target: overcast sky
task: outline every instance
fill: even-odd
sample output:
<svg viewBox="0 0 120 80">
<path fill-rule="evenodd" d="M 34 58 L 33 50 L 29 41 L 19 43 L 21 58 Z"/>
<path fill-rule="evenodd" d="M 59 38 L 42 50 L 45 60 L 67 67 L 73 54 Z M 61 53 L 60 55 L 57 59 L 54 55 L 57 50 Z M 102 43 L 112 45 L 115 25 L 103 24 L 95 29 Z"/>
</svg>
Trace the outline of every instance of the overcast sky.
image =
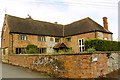
<svg viewBox="0 0 120 80">
<path fill-rule="evenodd" d="M 118 1 L 120 0 L 0 0 L 0 32 L 2 29 L 2 27 L 5 13 L 15 16 L 19 17 L 26 18 L 28 14 L 34 19 L 37 20 L 45 21 L 55 23 L 53 22 L 58 22 L 60 24 L 67 24 L 84 18 L 89 17 L 101 25 L 103 25 L 103 21 L 102 19 L 103 17 L 107 17 L 108 19 L 109 30 L 112 32 L 113 32 L 113 39 L 116 40 L 117 40 L 118 36 Z"/>
</svg>

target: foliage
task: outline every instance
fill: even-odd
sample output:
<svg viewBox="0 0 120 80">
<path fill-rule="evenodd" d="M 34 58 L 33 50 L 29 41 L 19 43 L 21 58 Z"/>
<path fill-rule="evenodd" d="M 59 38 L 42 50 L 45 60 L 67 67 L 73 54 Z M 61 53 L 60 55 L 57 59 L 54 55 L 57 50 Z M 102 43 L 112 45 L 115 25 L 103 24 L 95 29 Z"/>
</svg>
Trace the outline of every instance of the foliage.
<svg viewBox="0 0 120 80">
<path fill-rule="evenodd" d="M 58 53 L 62 53 L 69 52 L 73 52 L 72 48 L 65 48 L 67 49 L 62 49 L 58 50 Z"/>
<path fill-rule="evenodd" d="M 26 49 L 27 54 L 38 53 L 39 53 L 37 46 L 32 44 L 29 44 Z"/>
<path fill-rule="evenodd" d="M 90 48 L 93 48 L 97 51 L 120 51 L 120 42 L 114 41 L 110 41 L 97 39 L 88 39 L 90 40 L 86 40 L 84 44 L 85 44 L 85 48 L 86 50 Z"/>
<path fill-rule="evenodd" d="M 62 50 L 58 50 L 58 53 L 64 53 L 66 51 Z"/>
<path fill-rule="evenodd" d="M 87 51 L 88 52 L 92 53 L 96 51 L 94 48 L 88 48 Z"/>
<path fill-rule="evenodd" d="M 66 52 L 73 52 L 72 48 L 68 48 L 67 47 Z"/>
</svg>

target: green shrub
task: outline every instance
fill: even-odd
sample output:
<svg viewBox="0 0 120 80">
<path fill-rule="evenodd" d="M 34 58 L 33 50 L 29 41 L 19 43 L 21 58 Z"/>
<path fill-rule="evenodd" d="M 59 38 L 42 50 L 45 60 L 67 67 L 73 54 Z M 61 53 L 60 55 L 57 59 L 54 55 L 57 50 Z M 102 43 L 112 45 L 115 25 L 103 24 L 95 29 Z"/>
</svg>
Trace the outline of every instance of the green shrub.
<svg viewBox="0 0 120 80">
<path fill-rule="evenodd" d="M 88 50 L 86 49 L 93 48 L 97 51 L 120 51 L 120 42 L 114 41 L 110 41 L 97 39 L 88 39 L 90 40 L 86 40 L 84 44 L 85 44 L 85 48 L 86 52 Z"/>
<path fill-rule="evenodd" d="M 94 53 L 96 50 L 93 48 L 89 48 L 88 47 L 87 52 Z"/>
<path fill-rule="evenodd" d="M 63 50 L 58 50 L 58 53 L 65 53 L 65 51 Z"/>
<path fill-rule="evenodd" d="M 68 48 L 67 47 L 66 52 L 73 52 L 72 48 Z"/>
<path fill-rule="evenodd" d="M 27 54 L 38 53 L 39 53 L 37 46 L 32 44 L 29 44 L 26 49 Z"/>
</svg>

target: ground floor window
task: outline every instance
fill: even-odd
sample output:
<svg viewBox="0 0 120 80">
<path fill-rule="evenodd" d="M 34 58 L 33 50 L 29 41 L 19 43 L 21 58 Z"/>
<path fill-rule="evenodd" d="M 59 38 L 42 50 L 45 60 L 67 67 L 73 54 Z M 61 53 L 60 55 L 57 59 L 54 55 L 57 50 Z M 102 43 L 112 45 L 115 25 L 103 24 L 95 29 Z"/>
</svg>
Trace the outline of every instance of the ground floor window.
<svg viewBox="0 0 120 80">
<path fill-rule="evenodd" d="M 26 53 L 26 48 L 16 48 L 16 54 L 22 54 Z"/>
<path fill-rule="evenodd" d="M 38 48 L 40 54 L 41 53 L 46 53 L 46 48 Z"/>
<path fill-rule="evenodd" d="M 77 42 L 79 42 L 79 48 L 80 52 L 83 52 L 85 49 L 84 43 L 84 39 L 81 39 Z"/>
</svg>

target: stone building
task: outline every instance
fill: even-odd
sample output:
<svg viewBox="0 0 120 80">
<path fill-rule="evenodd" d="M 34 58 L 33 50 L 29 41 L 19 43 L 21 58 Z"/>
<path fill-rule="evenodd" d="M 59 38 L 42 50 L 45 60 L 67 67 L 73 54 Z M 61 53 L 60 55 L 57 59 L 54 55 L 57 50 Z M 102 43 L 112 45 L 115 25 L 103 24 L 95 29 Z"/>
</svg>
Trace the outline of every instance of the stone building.
<svg viewBox="0 0 120 80">
<path fill-rule="evenodd" d="M 112 35 L 113 33 L 108 30 L 108 26 L 107 19 L 105 16 L 103 19 L 104 26 L 102 26 L 95 22 L 95 21 L 88 17 L 84 19 L 65 25 L 54 23 L 46 22 L 42 21 L 34 20 L 30 17 L 26 18 L 21 18 L 13 16 L 6 14 L 4 20 L 2 31 L 2 51 L 3 55 L 14 54 L 20 54 L 24 53 L 28 44 L 33 44 L 37 46 L 39 50 L 40 53 L 52 53 L 56 50 L 67 48 L 71 48 L 74 52 L 79 52 L 84 51 L 84 45 L 83 43 L 85 39 L 96 38 L 108 40 L 112 40 Z"/>
</svg>

